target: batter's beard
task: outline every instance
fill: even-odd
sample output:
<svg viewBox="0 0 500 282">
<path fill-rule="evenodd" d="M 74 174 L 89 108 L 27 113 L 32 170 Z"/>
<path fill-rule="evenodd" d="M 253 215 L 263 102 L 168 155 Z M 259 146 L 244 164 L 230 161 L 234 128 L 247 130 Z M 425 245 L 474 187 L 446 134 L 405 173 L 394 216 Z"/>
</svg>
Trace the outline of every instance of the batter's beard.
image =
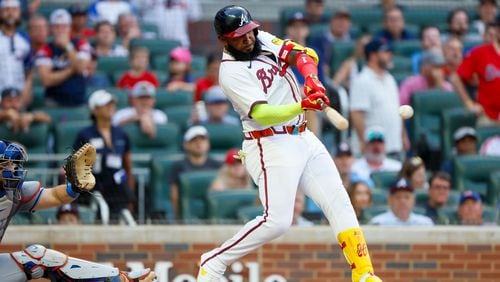
<svg viewBox="0 0 500 282">
<path fill-rule="evenodd" d="M 226 49 L 236 60 L 241 61 L 248 61 L 253 59 L 259 55 L 261 54 L 262 48 L 260 41 L 256 39 L 253 50 L 252 51 L 248 53 L 239 51 L 229 44 L 227 44 Z"/>
<path fill-rule="evenodd" d="M 21 24 L 21 19 L 16 19 L 10 20 L 2 19 L 1 21 L 0 19 L 0 24 L 9 27 L 16 27 L 16 28 L 20 26 Z"/>
</svg>

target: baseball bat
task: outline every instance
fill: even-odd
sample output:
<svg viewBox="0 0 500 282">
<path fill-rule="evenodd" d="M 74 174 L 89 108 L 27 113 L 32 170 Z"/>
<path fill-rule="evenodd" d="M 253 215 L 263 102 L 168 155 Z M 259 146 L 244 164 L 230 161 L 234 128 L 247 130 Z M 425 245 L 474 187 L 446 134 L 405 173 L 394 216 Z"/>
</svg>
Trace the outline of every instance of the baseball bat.
<svg viewBox="0 0 500 282">
<path fill-rule="evenodd" d="M 318 98 L 318 103 L 320 104 L 328 119 L 337 129 L 341 130 L 345 130 L 348 128 L 349 124 L 348 120 L 342 116 L 339 112 L 332 108 L 324 104 L 323 100 L 319 99 Z"/>
</svg>

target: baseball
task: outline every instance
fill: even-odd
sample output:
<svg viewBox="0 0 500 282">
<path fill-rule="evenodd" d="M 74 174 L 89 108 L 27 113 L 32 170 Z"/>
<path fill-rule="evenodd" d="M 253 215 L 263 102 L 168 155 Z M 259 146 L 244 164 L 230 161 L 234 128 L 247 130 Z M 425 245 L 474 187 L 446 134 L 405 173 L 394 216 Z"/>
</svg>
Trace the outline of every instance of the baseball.
<svg viewBox="0 0 500 282">
<path fill-rule="evenodd" d="M 403 105 L 399 107 L 399 111 L 401 118 L 406 119 L 408 119 L 412 117 L 414 113 L 414 111 L 412 107 L 408 105 Z"/>
</svg>

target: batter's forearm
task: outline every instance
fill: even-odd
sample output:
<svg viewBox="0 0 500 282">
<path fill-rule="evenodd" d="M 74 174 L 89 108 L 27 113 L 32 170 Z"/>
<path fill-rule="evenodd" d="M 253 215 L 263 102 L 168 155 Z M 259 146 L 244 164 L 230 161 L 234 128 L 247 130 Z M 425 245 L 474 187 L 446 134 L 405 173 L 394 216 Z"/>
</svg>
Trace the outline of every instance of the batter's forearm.
<svg viewBox="0 0 500 282">
<path fill-rule="evenodd" d="M 291 104 L 283 105 L 279 105 L 259 104 L 254 106 L 251 112 L 251 117 L 260 124 L 265 126 L 269 126 L 278 124 L 289 121 L 298 115 L 304 112 L 301 106 L 301 102 Z"/>
</svg>

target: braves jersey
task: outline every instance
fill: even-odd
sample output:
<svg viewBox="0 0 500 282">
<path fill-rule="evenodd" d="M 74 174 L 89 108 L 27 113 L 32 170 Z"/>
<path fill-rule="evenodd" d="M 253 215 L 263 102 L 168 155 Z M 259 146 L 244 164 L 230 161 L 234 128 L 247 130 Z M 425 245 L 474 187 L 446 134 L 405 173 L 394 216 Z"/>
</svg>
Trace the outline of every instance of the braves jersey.
<svg viewBox="0 0 500 282">
<path fill-rule="evenodd" d="M 219 84 L 223 89 L 225 94 L 231 102 L 236 112 L 239 113 L 244 132 L 266 129 L 266 127 L 253 120 L 250 113 L 253 107 L 257 104 L 266 103 L 272 105 L 283 105 L 295 103 L 301 101 L 301 89 L 298 88 L 295 76 L 286 63 L 279 59 L 278 56 L 283 47 L 283 41 L 277 38 L 272 34 L 259 30 L 257 38 L 261 43 L 263 53 L 248 61 L 239 61 L 224 51 L 219 71 Z M 296 125 L 305 121 L 304 113 L 289 121 L 280 125 Z"/>
<path fill-rule="evenodd" d="M 0 187 L 0 242 L 12 217 L 19 211 L 33 211 L 43 191 L 40 183 L 36 181 L 25 181 L 20 190 L 20 195 L 16 195 L 13 191 L 4 190 Z"/>
<path fill-rule="evenodd" d="M 25 36 L 18 32 L 17 32 L 12 36 L 8 36 L 0 31 L 0 73 L 2 74 L 0 77 L 0 90 L 9 87 L 15 87 L 22 90 L 24 87 L 26 77 L 25 76 L 26 71 L 30 69 L 30 56 L 31 48 L 29 40 Z"/>
<path fill-rule="evenodd" d="M 475 73 L 478 75 L 479 81 L 477 99 L 478 103 L 482 106 L 487 116 L 493 120 L 500 120 L 500 54 L 498 54 L 493 44 L 489 44 L 476 47 L 466 56 L 457 70 L 460 77 L 465 80 L 470 81 Z"/>
</svg>

